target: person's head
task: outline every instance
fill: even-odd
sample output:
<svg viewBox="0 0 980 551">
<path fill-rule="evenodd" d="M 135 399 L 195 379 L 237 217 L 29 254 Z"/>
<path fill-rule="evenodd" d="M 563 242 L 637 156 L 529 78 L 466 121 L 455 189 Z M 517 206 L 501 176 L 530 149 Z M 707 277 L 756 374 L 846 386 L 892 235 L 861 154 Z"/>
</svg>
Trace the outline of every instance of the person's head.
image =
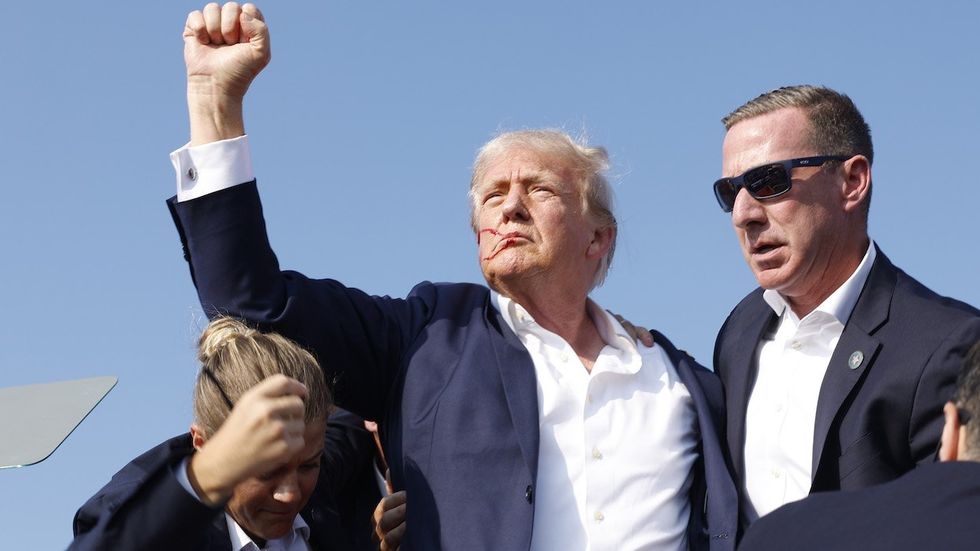
<svg viewBox="0 0 980 551">
<path fill-rule="evenodd" d="M 521 285 L 521 281 L 541 275 L 561 284 L 584 279 L 585 292 L 602 283 L 608 271 L 615 248 L 617 225 L 612 209 L 612 192 L 604 173 L 608 166 L 608 155 L 602 147 L 590 147 L 557 130 L 526 130 L 500 134 L 482 147 L 475 160 L 470 189 L 473 228 L 477 235 L 480 264 L 489 285 L 499 290 Z"/>
<path fill-rule="evenodd" d="M 980 461 L 980 409 L 980 340 L 972 346 L 966 357 L 963 368 L 958 377 L 956 394 L 953 401 L 947 402 L 944 408 L 945 423 L 942 435 L 939 456 L 942 461 L 960 460 L 965 461 Z"/>
<path fill-rule="evenodd" d="M 198 353 L 201 369 L 196 382 L 194 397 L 195 424 L 192 430 L 195 447 L 199 449 L 222 425 L 241 396 L 251 388 L 274 374 L 283 374 L 304 384 L 307 390 L 304 417 L 306 423 L 304 448 L 287 463 L 275 471 L 247 479 L 236 486 L 225 508 L 241 527 L 252 536 L 267 540 L 283 536 L 291 529 L 295 517 L 306 504 L 318 478 L 324 444 L 326 421 L 332 407 L 332 399 L 321 368 L 311 354 L 295 343 L 277 334 L 259 332 L 232 318 L 220 318 L 211 322 L 199 339 Z"/>
<path fill-rule="evenodd" d="M 723 147 L 723 177 L 714 186 L 719 203 L 732 213 L 732 221 L 742 251 L 760 286 L 780 292 L 799 315 L 807 314 L 846 280 L 860 262 L 868 244 L 867 219 L 871 193 L 871 167 L 873 152 L 869 127 L 849 97 L 824 87 L 794 85 L 769 92 L 744 104 L 723 119 L 727 132 Z M 831 159 L 799 160 L 813 157 L 827 157 Z"/>
</svg>

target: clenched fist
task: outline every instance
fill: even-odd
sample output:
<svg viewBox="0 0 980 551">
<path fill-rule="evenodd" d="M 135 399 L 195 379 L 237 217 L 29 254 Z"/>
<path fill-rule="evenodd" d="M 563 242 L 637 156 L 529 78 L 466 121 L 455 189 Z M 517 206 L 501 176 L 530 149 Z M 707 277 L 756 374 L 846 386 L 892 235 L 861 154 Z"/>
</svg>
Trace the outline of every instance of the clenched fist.
<svg viewBox="0 0 980 551">
<path fill-rule="evenodd" d="M 220 504 L 229 497 L 237 484 L 248 478 L 271 471 L 284 464 L 304 449 L 306 425 L 304 399 L 308 396 L 305 385 L 281 374 L 269 377 L 243 394 L 225 421 L 214 435 L 204 435 L 196 425 L 192 429 L 195 447 L 200 446 L 198 453 L 193 455 L 189 465 L 188 477 L 202 499 L 213 504 Z"/>
<path fill-rule="evenodd" d="M 233 1 L 220 6 L 216 3 L 207 4 L 203 9 L 189 13 L 183 33 L 184 53 L 188 83 L 188 103 L 191 121 L 191 144 L 196 145 L 239 136 L 244 133 L 242 102 L 250 84 L 271 58 L 268 28 L 260 11 L 255 5 L 248 3 L 241 6 Z"/>
</svg>

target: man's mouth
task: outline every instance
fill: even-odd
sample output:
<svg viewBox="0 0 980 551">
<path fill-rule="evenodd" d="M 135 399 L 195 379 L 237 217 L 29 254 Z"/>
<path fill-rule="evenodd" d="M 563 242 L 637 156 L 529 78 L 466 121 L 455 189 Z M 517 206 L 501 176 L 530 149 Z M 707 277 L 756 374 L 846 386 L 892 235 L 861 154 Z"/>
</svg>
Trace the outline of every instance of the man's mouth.
<svg viewBox="0 0 980 551">
<path fill-rule="evenodd" d="M 479 232 L 480 239 L 486 233 L 499 239 L 491 251 L 483 260 L 487 261 L 491 260 L 505 250 L 515 244 L 522 239 L 528 239 L 525 235 L 519 232 L 511 232 L 503 233 L 493 229 L 484 229 Z"/>
</svg>

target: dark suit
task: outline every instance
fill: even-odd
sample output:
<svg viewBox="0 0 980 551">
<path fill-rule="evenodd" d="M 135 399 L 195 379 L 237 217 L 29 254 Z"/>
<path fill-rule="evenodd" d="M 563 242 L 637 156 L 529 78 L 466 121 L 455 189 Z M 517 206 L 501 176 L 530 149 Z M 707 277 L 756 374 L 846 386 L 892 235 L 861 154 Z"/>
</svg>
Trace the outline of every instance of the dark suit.
<svg viewBox="0 0 980 551">
<path fill-rule="evenodd" d="M 363 419 L 347 411 L 338 409 L 329 419 L 321 479 L 330 485 L 342 526 L 356 551 L 378 551 L 379 543 L 374 533 L 373 512 L 381 498 L 381 494 L 374 468 L 376 449 L 373 436 L 364 428 Z"/>
<path fill-rule="evenodd" d="M 124 467 L 112 477 L 111 481 L 84 504 L 75 515 L 74 526 L 75 538 L 69 548 L 73 550 L 115 550 L 146 549 L 204 551 L 232 551 L 223 508 L 209 507 L 190 495 L 179 483 L 174 472 L 182 460 L 194 452 L 189 433 L 170 439 L 142 454 Z M 311 549 L 328 550 L 346 550 L 350 548 L 337 516 L 330 491 L 323 488 L 321 479 L 301 515 L 310 527 Z"/>
<path fill-rule="evenodd" d="M 966 304 L 937 295 L 898 269 L 879 251 L 868 278 L 829 363 L 818 398 L 814 432 L 811 492 L 859 488 L 892 480 L 919 464 L 933 461 L 943 424 L 942 406 L 952 396 L 965 353 L 980 337 L 980 312 Z M 745 414 L 756 375 L 759 344 L 778 319 L 757 288 L 736 307 L 723 326 L 716 341 L 714 362 L 725 388 L 728 417 L 727 437 L 738 479 L 744 480 Z M 863 354 L 863 361 L 853 369 L 848 361 L 856 350 Z"/>
<path fill-rule="evenodd" d="M 980 464 L 972 462 L 950 462 L 925 465 L 891 482 L 861 490 L 815 494 L 800 501 L 783 506 L 751 526 L 741 544 L 740 551 L 826 550 L 843 551 L 913 551 L 925 550 L 964 551 L 980 549 L 980 527 L 976 524 L 980 511 Z"/>
<path fill-rule="evenodd" d="M 312 280 L 294 272 L 281 272 L 267 239 L 256 187 L 251 182 L 183 203 L 169 202 L 203 307 L 208 314 L 229 313 L 289 336 L 313 350 L 335 383 L 338 404 L 367 418 L 381 420 L 384 443 L 395 489 L 407 489 L 410 501 L 405 549 L 527 549 L 531 540 L 539 437 L 535 372 L 529 354 L 492 304 L 488 288 L 479 285 L 421 283 L 404 299 L 371 296 L 331 280 Z M 720 385 L 714 376 L 658 334 L 655 339 L 666 350 L 692 397 L 703 442 L 695 471 L 690 536 L 693 548 L 732 549 L 737 519 L 737 500 L 716 427 L 724 426 Z"/>
</svg>

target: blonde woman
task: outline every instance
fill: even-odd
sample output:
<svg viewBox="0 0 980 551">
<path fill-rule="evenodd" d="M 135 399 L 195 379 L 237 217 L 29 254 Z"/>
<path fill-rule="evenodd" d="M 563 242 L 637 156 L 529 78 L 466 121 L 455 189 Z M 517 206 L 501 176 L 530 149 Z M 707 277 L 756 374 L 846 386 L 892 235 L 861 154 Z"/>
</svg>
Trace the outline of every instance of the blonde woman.
<svg viewBox="0 0 980 551">
<path fill-rule="evenodd" d="M 323 374 L 315 359 L 298 345 L 278 335 L 261 333 L 230 317 L 213 320 L 199 340 L 200 371 L 195 385 L 194 420 L 189 433 L 167 440 L 131 462 L 77 512 L 73 549 L 156 549 L 207 550 L 280 549 L 289 551 L 348 548 L 334 512 L 332 497 L 323 484 L 318 485 L 331 399 Z"/>
</svg>

